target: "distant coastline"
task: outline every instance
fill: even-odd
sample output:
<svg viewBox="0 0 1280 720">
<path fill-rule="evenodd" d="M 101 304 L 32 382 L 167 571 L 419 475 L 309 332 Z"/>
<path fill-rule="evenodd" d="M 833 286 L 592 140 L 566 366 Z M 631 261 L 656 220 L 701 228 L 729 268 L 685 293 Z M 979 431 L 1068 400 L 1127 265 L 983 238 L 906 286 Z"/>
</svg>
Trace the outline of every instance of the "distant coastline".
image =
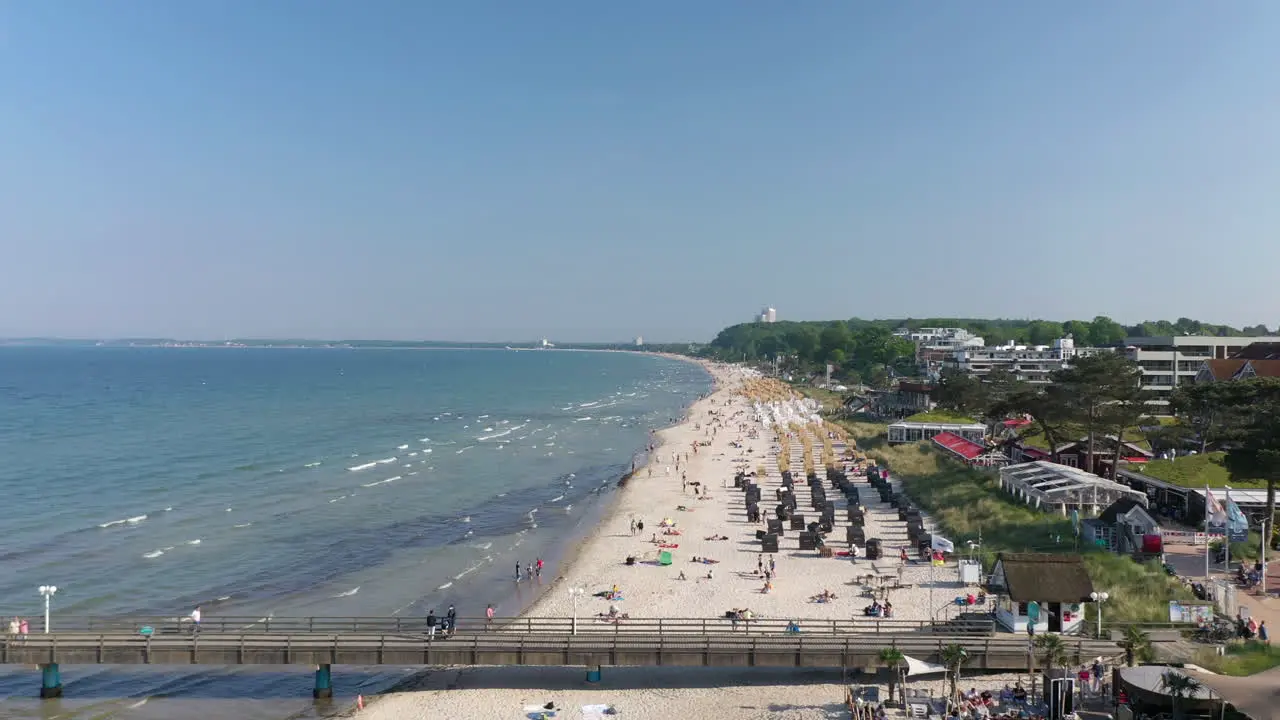
<svg viewBox="0 0 1280 720">
<path fill-rule="evenodd" d="M 267 339 L 234 339 L 223 341 L 182 340 L 162 338 L 80 339 L 42 338 L 0 338 L 0 347 L 52 347 L 173 348 L 354 349 L 508 350 L 518 351 L 591 350 L 605 350 L 678 354 L 699 347 L 702 343 L 661 343 L 638 345 L 631 343 L 559 343 L 554 347 L 544 347 L 538 342 L 458 342 L 436 341 Z"/>
</svg>

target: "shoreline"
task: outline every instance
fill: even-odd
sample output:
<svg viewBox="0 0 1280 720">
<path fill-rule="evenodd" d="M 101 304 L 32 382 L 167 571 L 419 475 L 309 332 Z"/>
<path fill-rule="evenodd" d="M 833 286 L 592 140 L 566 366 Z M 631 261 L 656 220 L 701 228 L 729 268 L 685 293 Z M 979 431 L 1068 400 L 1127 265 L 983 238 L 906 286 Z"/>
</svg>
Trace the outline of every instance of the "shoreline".
<svg viewBox="0 0 1280 720">
<path fill-rule="evenodd" d="M 613 521 L 624 501 L 638 490 L 630 481 L 655 465 L 672 432 L 693 426 L 695 410 L 700 404 L 708 402 L 727 390 L 720 374 L 729 372 L 732 366 L 682 355 L 658 352 L 623 350 L 589 350 L 588 352 L 624 352 L 681 361 L 701 367 L 708 375 L 711 382 L 710 390 L 703 396 L 690 403 L 675 423 L 654 430 L 649 434 L 654 444 L 652 449 L 643 448 L 644 462 L 619 477 L 612 497 L 599 504 L 594 511 L 595 517 L 585 538 L 568 536 L 562 539 L 563 552 L 554 557 L 556 571 L 553 578 L 513 617 L 519 618 L 535 617 L 551 596 L 560 591 L 567 580 L 593 550 L 598 551 L 603 530 Z M 429 666 L 411 674 L 366 699 L 365 713 L 370 713 L 399 693 L 413 692 L 425 686 L 431 681 L 432 675 L 448 668 Z M 355 717 L 359 711 L 354 706 L 328 716 L 340 718 Z"/>
</svg>

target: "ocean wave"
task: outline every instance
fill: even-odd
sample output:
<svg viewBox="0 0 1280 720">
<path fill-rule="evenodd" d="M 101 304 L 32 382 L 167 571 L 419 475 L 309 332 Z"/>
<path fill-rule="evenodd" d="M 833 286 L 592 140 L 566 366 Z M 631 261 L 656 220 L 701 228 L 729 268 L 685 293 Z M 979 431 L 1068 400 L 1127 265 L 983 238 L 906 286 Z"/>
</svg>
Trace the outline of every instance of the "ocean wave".
<svg viewBox="0 0 1280 720">
<path fill-rule="evenodd" d="M 376 462 L 367 463 L 355 466 L 349 467 L 348 470 L 353 472 L 360 471 L 374 467 L 379 463 Z"/>
<path fill-rule="evenodd" d="M 197 545 L 201 544 L 202 540 L 197 538 L 186 543 L 188 545 Z"/>
<path fill-rule="evenodd" d="M 234 525 L 235 528 L 244 528 L 252 526 L 253 522 L 248 522 L 250 523 L 243 523 Z"/>
<path fill-rule="evenodd" d="M 564 499 L 565 496 L 563 494 L 551 499 L 549 502 L 557 502 Z"/>
<path fill-rule="evenodd" d="M 599 401 L 591 401 L 593 402 L 583 403 L 578 405 L 579 408 L 591 407 L 599 404 Z"/>
<path fill-rule="evenodd" d="M 335 503 L 348 497 L 347 495 L 341 495 L 343 496 L 336 497 L 328 500 L 329 505 Z"/>
<path fill-rule="evenodd" d="M 418 456 L 419 453 L 415 451 L 408 454 L 409 457 L 414 457 Z"/>
<path fill-rule="evenodd" d="M 323 462 L 317 461 L 310 463 L 306 464 L 302 467 L 307 468 L 312 468 L 320 466 Z"/>
<path fill-rule="evenodd" d="M 120 525 L 135 525 L 144 521 L 148 518 L 148 514 L 144 514 L 124 519 L 107 522 L 98 525 L 99 528 L 107 528 Z"/>
<path fill-rule="evenodd" d="M 362 487 L 373 487 L 378 485 L 390 483 L 403 478 L 400 476 L 394 476 L 389 478 L 371 483 L 363 484 Z"/>
<path fill-rule="evenodd" d="M 457 574 L 453 576 L 453 580 L 459 580 L 469 574 L 483 567 L 483 563 L 478 563 L 472 566 Z"/>
<path fill-rule="evenodd" d="M 455 454 L 461 454 L 467 450 L 472 448 L 475 446 L 467 446 L 457 450 Z"/>
<path fill-rule="evenodd" d="M 398 451 L 399 450 L 407 450 L 409 446 L 410 445 L 404 444 L 397 446 Z"/>
<path fill-rule="evenodd" d="M 144 553 L 142 556 L 143 558 L 152 559 L 156 558 L 164 554 L 164 550 L 155 550 L 150 552 Z"/>
<path fill-rule="evenodd" d="M 378 464 L 387 464 L 395 462 L 398 458 L 394 456 L 393 457 L 382 459 L 375 462 Z"/>
<path fill-rule="evenodd" d="M 359 586 L 347 591 L 331 596 L 333 599 L 353 596 L 359 592 L 360 586 Z"/>
<path fill-rule="evenodd" d="M 490 417 L 490 415 L 486 414 L 482 415 L 477 416 L 477 419 L 484 419 Z"/>
<path fill-rule="evenodd" d="M 438 587 L 437 590 L 444 590 L 449 588 L 453 586 L 453 582 L 451 581 L 450 581 Z"/>
</svg>

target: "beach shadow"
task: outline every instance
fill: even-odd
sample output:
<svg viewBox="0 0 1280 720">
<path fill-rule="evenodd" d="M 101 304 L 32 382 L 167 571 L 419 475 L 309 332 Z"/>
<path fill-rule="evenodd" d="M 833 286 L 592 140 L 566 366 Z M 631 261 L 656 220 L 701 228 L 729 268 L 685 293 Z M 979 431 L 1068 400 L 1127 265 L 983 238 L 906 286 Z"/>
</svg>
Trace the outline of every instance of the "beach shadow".
<svg viewBox="0 0 1280 720">
<path fill-rule="evenodd" d="M 454 672 L 427 672 L 416 682 L 408 682 L 389 692 L 459 689 L 535 689 L 548 692 L 589 689 L 605 691 L 643 689 L 662 687 L 689 689 L 712 689 L 726 687 L 786 684 L 797 685 L 840 684 L 841 669 L 785 668 L 642 667 L 604 667 L 599 683 L 587 683 L 585 667 L 512 667 L 473 667 Z"/>
<path fill-rule="evenodd" d="M 849 710 L 841 703 L 826 703 L 828 704 L 816 705 L 773 704 L 767 705 L 767 710 L 772 713 L 781 713 L 793 711 L 817 711 L 823 713 L 826 718 L 848 718 Z"/>
</svg>

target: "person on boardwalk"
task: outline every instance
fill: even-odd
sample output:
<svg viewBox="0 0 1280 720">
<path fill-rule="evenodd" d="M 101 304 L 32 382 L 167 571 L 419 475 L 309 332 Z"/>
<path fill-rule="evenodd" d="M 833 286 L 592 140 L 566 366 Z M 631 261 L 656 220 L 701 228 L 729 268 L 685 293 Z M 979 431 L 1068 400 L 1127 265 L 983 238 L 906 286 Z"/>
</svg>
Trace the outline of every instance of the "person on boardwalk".
<svg viewBox="0 0 1280 720">
<path fill-rule="evenodd" d="M 449 634 L 453 634 L 456 629 L 457 613 L 454 605 L 451 604 L 448 608 L 446 615 L 446 628 Z"/>
<path fill-rule="evenodd" d="M 200 606 L 196 606 L 190 614 L 190 619 L 192 623 L 192 633 L 194 634 L 198 632 L 202 618 L 202 614 Z"/>
<path fill-rule="evenodd" d="M 426 618 L 427 629 L 429 637 L 434 637 L 437 629 L 438 620 L 435 609 L 431 609 Z"/>
<path fill-rule="evenodd" d="M 493 604 L 488 604 L 486 611 L 486 629 L 491 629 L 493 621 L 495 614 L 495 610 Z"/>
</svg>

